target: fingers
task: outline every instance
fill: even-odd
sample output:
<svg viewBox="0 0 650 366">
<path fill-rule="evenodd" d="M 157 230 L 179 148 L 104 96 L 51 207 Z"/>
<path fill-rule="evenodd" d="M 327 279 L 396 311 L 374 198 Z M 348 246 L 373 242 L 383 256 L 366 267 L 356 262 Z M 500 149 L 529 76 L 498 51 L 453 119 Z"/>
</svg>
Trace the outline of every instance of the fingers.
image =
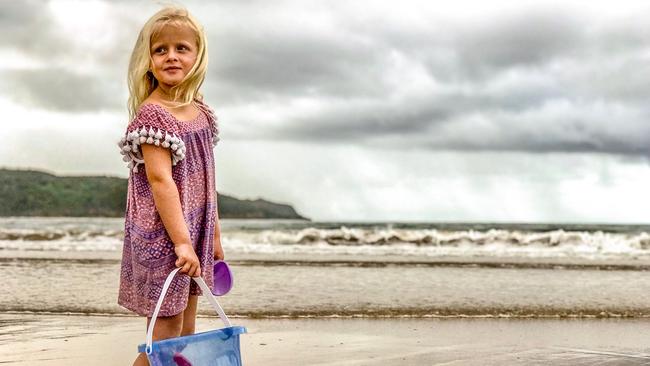
<svg viewBox="0 0 650 366">
<path fill-rule="evenodd" d="M 191 277 L 200 277 L 201 275 L 201 270 L 199 265 L 197 264 L 194 271 L 194 274 L 190 274 Z"/>
<path fill-rule="evenodd" d="M 192 277 L 197 277 L 201 275 L 201 271 L 200 266 L 198 260 L 192 261 L 186 260 L 180 257 L 176 262 L 176 266 L 181 268 L 180 273 L 187 274 Z"/>
<path fill-rule="evenodd" d="M 192 277 L 196 277 L 201 275 L 200 263 L 192 247 L 189 245 L 182 244 L 175 247 L 175 252 L 178 257 L 175 262 L 175 266 L 180 268 L 180 273 L 187 274 Z"/>
<path fill-rule="evenodd" d="M 200 277 L 201 275 L 201 270 L 199 265 L 197 264 L 196 266 L 192 266 L 192 270 L 189 271 L 188 274 L 189 275 L 192 277 Z"/>
<path fill-rule="evenodd" d="M 219 248 L 215 247 L 214 251 L 213 252 L 213 258 L 216 260 L 224 260 L 224 251 Z"/>
<path fill-rule="evenodd" d="M 192 264 L 188 262 L 185 262 L 185 263 L 180 271 L 182 273 L 189 273 L 190 269 L 192 268 Z"/>
</svg>

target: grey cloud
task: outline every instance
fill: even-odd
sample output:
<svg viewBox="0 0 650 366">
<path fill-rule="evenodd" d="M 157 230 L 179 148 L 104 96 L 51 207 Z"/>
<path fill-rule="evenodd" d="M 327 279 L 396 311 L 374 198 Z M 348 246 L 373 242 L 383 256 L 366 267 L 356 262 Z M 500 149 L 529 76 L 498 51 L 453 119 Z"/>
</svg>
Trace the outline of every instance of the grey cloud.
<svg viewBox="0 0 650 366">
<path fill-rule="evenodd" d="M 47 3 L 43 1 L 2 1 L 0 4 L 0 31 L 4 36 L 0 40 L 0 46 L 5 47 L 19 48 L 23 52 L 36 58 L 56 57 L 64 48 L 59 45 L 65 42 L 65 38 L 60 37 L 47 11 Z"/>
<path fill-rule="evenodd" d="M 458 30 L 454 44 L 460 71 L 467 75 L 476 75 L 489 78 L 493 73 L 524 65 L 530 67 L 542 65 L 557 58 L 574 56 L 577 51 L 584 43 L 586 36 L 581 19 L 558 12 L 547 12 L 543 13 L 522 13 L 517 16 L 491 20 L 490 23 Z"/>
<path fill-rule="evenodd" d="M 267 135 L 275 139 L 284 139 L 336 143 L 361 143 L 396 149 L 413 148 L 460 151 L 517 151 L 538 153 L 553 152 L 590 152 L 650 156 L 650 126 L 646 122 L 650 114 L 648 110 L 640 111 L 633 106 L 622 106 L 613 104 L 585 103 L 577 107 L 578 101 L 549 99 L 547 105 L 519 109 L 506 109 L 496 100 L 481 95 L 474 98 L 466 96 L 446 96 L 442 98 L 433 97 L 402 104 L 376 104 L 371 109 L 362 104 L 354 109 L 353 104 L 332 106 L 332 112 L 325 121 L 320 114 L 298 120 L 280 129 L 258 131 L 258 135 Z"/>
<path fill-rule="evenodd" d="M 322 29 L 304 27 L 304 20 L 287 16 L 294 6 L 283 2 L 260 13 L 260 2 L 221 2 L 217 14 L 201 8 L 210 42 L 210 66 L 203 92 L 216 109 L 226 111 L 221 117 L 228 120 L 228 109 L 257 104 L 289 105 L 296 99 L 309 98 L 319 105 L 313 112 L 291 113 L 282 126 L 269 127 L 253 119 L 228 122 L 247 126 L 247 135 L 238 138 L 286 139 L 303 141 L 378 144 L 386 148 L 412 148 L 472 151 L 593 152 L 649 156 L 650 132 L 646 126 L 650 111 L 646 105 L 650 80 L 645 51 L 650 45 L 650 25 L 607 22 L 559 9 L 528 9 L 516 14 L 486 19 L 478 23 L 431 20 L 430 24 L 405 25 L 391 22 L 391 13 L 382 21 L 356 22 L 354 17 L 330 7 L 332 24 Z M 109 47 L 87 56 L 103 73 L 90 76 L 64 70 L 14 71 L 5 76 L 13 91 L 10 98 L 44 108 L 74 111 L 107 109 L 124 110 L 126 63 L 142 19 L 132 15 L 146 6 L 121 2 L 112 8 L 111 15 L 115 16 L 114 38 Z M 41 3 L 33 2 L 24 7 L 14 6 L 0 17 L 0 29 L 17 33 L 11 46 L 24 48 L 31 56 L 44 60 L 67 57 L 70 52 L 78 54 L 84 50 L 63 51 L 56 44 L 63 37 L 51 25 Z M 421 68 L 436 86 L 430 89 L 412 89 L 408 83 L 394 83 L 400 79 L 394 64 L 396 57 L 409 61 L 415 69 Z M 220 21 L 225 16 L 246 21 Z M 554 111 L 551 106 L 566 105 Z"/>
<path fill-rule="evenodd" d="M 5 83 L 12 92 L 9 96 L 15 101 L 29 106 L 53 110 L 78 112 L 93 111 L 98 112 L 105 109 L 115 109 L 121 107 L 122 101 L 116 91 L 108 88 L 112 85 L 95 77 L 82 75 L 59 69 L 46 69 L 44 70 L 24 70 L 0 73 Z M 116 89 L 114 83 L 111 89 Z"/>
<path fill-rule="evenodd" d="M 19 33 L 27 33 L 26 30 L 34 26 L 41 25 L 45 18 L 43 15 L 43 8 L 46 4 L 42 1 L 34 1 L 27 0 L 23 1 L 2 1 L 0 4 L 0 29 L 3 34 L 10 35 L 10 37 L 4 37 L 0 40 L 1 44 L 9 44 L 15 40 L 14 37 Z"/>
<path fill-rule="evenodd" d="M 330 35 L 297 33 L 291 34 L 263 34 L 247 29 L 237 29 L 222 33 L 211 46 L 211 54 L 215 56 L 210 62 L 210 75 L 220 86 L 220 100 L 244 99 L 249 97 L 258 98 L 265 98 L 270 95 L 291 97 L 300 95 L 349 96 L 361 95 L 381 97 L 387 93 L 381 78 L 384 55 L 383 50 L 375 46 L 344 35 Z"/>
<path fill-rule="evenodd" d="M 44 65 L 36 70 L 32 68 L 0 70 L 4 82 L 12 92 L 6 96 L 15 101 L 36 108 L 60 111 L 80 112 L 106 110 L 115 110 L 124 111 L 126 104 L 126 79 L 127 65 L 132 45 L 137 35 L 138 26 L 128 10 L 132 5 L 114 5 L 108 17 L 115 17 L 116 26 L 106 29 L 105 34 L 114 36 L 106 47 L 87 49 L 77 44 L 60 30 L 53 21 L 44 1 L 7 2 L 0 3 L 0 31 L 8 36 L 0 39 L 0 47 L 17 48 L 23 55 Z"/>
</svg>

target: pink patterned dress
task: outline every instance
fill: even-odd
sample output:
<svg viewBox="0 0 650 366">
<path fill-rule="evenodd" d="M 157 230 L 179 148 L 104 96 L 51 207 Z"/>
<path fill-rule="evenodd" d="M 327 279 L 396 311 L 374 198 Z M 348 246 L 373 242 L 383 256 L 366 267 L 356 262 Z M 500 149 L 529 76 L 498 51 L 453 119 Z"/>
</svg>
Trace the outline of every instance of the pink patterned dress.
<svg viewBox="0 0 650 366">
<path fill-rule="evenodd" d="M 202 276 L 209 287 L 213 288 L 212 268 L 213 264 L 213 238 L 217 216 L 217 201 L 213 149 L 219 140 L 217 119 L 211 108 L 199 100 L 194 100 L 200 111 L 198 117 L 190 121 L 179 121 L 163 107 L 155 104 L 143 104 L 118 144 L 121 153 L 130 170 L 128 188 L 118 304 L 142 316 L 152 316 L 166 277 L 175 267 L 176 256 L 174 246 L 157 211 L 150 185 L 146 176 L 144 162 L 140 146 L 145 143 L 168 148 L 172 156 L 172 176 L 179 193 L 181 206 L 193 246 L 200 262 Z M 166 295 L 159 316 L 172 316 L 180 313 L 187 307 L 188 295 L 202 295 L 200 287 L 186 275 L 177 273 Z"/>
</svg>

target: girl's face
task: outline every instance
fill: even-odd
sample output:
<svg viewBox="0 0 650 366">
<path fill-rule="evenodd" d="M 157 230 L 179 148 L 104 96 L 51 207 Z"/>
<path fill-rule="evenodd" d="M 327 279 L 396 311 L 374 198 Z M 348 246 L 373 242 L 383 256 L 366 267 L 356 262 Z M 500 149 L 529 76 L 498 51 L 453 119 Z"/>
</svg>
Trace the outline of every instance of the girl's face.
<svg viewBox="0 0 650 366">
<path fill-rule="evenodd" d="M 188 27 L 181 27 L 173 25 L 166 25 L 152 42 L 150 51 L 153 62 L 151 66 L 152 71 L 160 86 L 165 88 L 169 88 L 179 83 L 187 75 L 197 59 L 198 47 L 194 31 Z"/>
</svg>

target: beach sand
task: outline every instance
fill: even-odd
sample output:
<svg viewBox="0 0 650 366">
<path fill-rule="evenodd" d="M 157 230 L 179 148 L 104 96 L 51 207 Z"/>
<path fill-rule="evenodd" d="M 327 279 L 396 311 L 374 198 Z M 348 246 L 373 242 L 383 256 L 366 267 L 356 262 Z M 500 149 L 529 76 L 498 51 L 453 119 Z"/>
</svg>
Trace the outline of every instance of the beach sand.
<svg viewBox="0 0 650 366">
<path fill-rule="evenodd" d="M 247 326 L 248 333 L 241 336 L 243 365 L 540 365 L 650 365 L 650 356 L 648 352 L 650 319 L 525 319 L 483 318 L 323 318 L 257 319 L 232 317 L 232 324 Z M 130 365 L 135 357 L 137 344 L 145 342 L 145 319 L 128 316 L 43 315 L 16 313 L 2 313 L 0 317 L 0 363 L 12 365 Z M 198 317 L 197 332 L 223 327 L 218 318 Z"/>
</svg>

